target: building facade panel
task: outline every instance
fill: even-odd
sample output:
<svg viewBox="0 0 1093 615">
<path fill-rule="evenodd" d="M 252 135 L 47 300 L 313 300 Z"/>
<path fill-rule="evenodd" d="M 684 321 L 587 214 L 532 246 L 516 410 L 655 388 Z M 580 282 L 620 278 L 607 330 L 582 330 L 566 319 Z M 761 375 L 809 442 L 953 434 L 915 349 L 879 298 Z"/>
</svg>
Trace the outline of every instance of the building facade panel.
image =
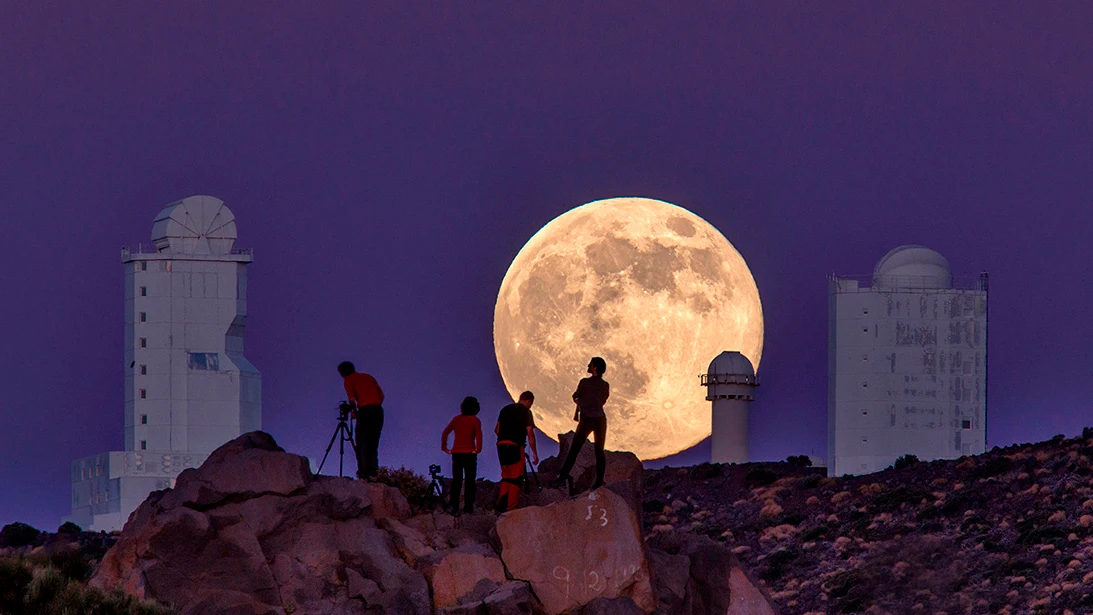
<svg viewBox="0 0 1093 615">
<path fill-rule="evenodd" d="M 889 275 L 879 264 L 871 286 L 856 280 L 834 277 L 829 282 L 829 471 L 832 475 L 869 473 L 885 468 L 901 455 L 913 454 L 922 459 L 953 458 L 986 450 L 986 395 L 987 301 L 986 278 L 954 288 L 951 275 L 935 270 L 948 263 L 939 255 L 925 255 L 932 270 L 922 263 L 924 247 L 910 246 L 893 251 L 904 270 Z M 924 273 L 901 277 L 906 269 Z M 915 252 L 905 259 L 899 250 Z M 914 286 L 899 285 L 909 279 Z"/>
</svg>

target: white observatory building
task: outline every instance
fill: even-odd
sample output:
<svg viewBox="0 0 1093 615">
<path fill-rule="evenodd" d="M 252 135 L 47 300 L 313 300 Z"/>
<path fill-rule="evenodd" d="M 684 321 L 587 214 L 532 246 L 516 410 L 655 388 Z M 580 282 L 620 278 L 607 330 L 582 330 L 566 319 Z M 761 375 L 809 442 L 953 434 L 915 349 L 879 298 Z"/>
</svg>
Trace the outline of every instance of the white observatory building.
<svg viewBox="0 0 1093 615">
<path fill-rule="evenodd" d="M 107 452 L 72 462 L 72 521 L 91 531 L 121 529 L 130 514 L 152 491 L 172 486 L 175 478 L 183 469 L 199 466 L 214 449 L 243 433 L 261 428 L 261 375 L 244 355 L 243 339 L 247 312 L 247 267 L 252 260 L 252 251 L 235 249 L 236 227 L 233 213 L 218 199 L 208 196 L 193 196 L 166 206 L 156 217 L 152 232 L 152 244 L 123 249 L 125 304 L 124 343 L 124 450 Z"/>
<path fill-rule="evenodd" d="M 923 460 L 946 459 L 985 452 L 986 445 L 987 377 L 987 274 L 962 282 L 955 282 L 948 262 L 941 254 L 917 244 L 894 248 L 876 264 L 871 282 L 831 275 L 829 286 L 828 470 L 830 476 L 868 473 L 884 469 L 902 455 L 912 454 Z"/>
<path fill-rule="evenodd" d="M 749 461 L 748 437 L 748 415 L 750 402 L 754 401 L 754 390 L 758 385 L 754 369 L 749 359 L 738 351 L 724 351 L 711 362 L 707 373 L 700 376 L 702 386 L 708 387 L 706 399 L 712 402 L 711 463 L 745 463 Z"/>
</svg>

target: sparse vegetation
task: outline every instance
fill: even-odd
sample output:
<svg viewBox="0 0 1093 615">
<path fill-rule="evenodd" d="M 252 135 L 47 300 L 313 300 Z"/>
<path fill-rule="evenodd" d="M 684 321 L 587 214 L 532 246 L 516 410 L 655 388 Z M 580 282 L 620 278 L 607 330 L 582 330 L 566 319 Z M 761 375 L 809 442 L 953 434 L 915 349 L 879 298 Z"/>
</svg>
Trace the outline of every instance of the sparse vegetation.
<svg viewBox="0 0 1093 615">
<path fill-rule="evenodd" d="M 902 455 L 889 470 L 865 476 L 823 477 L 819 470 L 795 467 L 790 463 L 726 465 L 722 476 L 703 478 L 701 474 L 659 470 L 646 473 L 646 501 L 666 502 L 685 493 L 689 506 L 681 510 L 652 506 L 644 508 L 645 528 L 706 534 L 730 547 L 741 563 L 766 588 L 783 613 L 915 613 L 1024 614 L 1093 612 L 1093 505 L 1093 428 L 1085 429 L 1081 438 L 1055 438 L 1043 443 L 997 447 L 985 454 L 944 461 L 921 462 L 912 455 Z"/>
<path fill-rule="evenodd" d="M 397 488 L 406 498 L 412 509 L 416 512 L 431 510 L 437 503 L 430 500 L 429 493 L 430 479 L 409 469 L 402 467 L 396 469 L 385 467 L 379 467 L 376 481 Z"/>
<path fill-rule="evenodd" d="M 786 458 L 786 463 L 793 467 L 803 468 L 812 466 L 812 460 L 806 455 L 792 455 Z"/>
<path fill-rule="evenodd" d="M 905 454 L 896 459 L 892 467 L 896 470 L 903 470 L 914 466 L 920 463 L 920 461 L 916 455 L 912 454 Z"/>
<path fill-rule="evenodd" d="M 118 592 L 104 592 L 96 588 L 88 587 L 84 581 L 90 570 L 85 561 L 81 566 L 70 565 L 75 559 L 32 558 L 21 555 L 15 555 L 0 559 L 0 613 L 7 615 L 170 615 L 173 611 L 153 603 L 141 601 Z M 61 563 L 61 568 L 54 565 L 57 561 Z M 75 553 L 76 558 L 81 557 L 79 553 Z"/>
</svg>

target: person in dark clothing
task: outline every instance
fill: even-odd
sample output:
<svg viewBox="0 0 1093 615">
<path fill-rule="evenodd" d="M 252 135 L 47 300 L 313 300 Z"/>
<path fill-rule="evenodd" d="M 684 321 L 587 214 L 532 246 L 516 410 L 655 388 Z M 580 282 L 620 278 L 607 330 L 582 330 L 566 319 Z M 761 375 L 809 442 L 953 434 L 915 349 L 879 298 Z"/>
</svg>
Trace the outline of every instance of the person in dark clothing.
<svg viewBox="0 0 1093 615">
<path fill-rule="evenodd" d="M 461 404 L 460 409 L 461 413 L 452 419 L 442 434 L 442 452 L 452 454 L 452 469 L 453 477 L 450 498 L 449 512 L 454 515 L 458 514 L 460 493 L 465 482 L 466 485 L 463 512 L 472 513 L 475 500 L 477 469 L 477 457 L 482 449 L 483 440 L 481 423 L 477 416 L 480 411 L 480 405 L 476 397 L 466 397 Z M 454 431 L 455 435 L 453 446 L 449 449 L 447 445 L 448 435 Z"/>
<path fill-rule="evenodd" d="M 355 434 L 356 440 L 355 450 L 357 457 L 358 469 L 357 478 L 370 480 L 378 474 L 378 446 L 384 421 L 383 403 L 384 395 L 375 378 L 368 374 L 356 372 L 353 363 L 346 361 L 339 364 L 337 369 L 343 380 L 348 402 L 354 407 L 353 416 L 357 421 Z"/>
<path fill-rule="evenodd" d="M 498 439 L 497 448 L 502 477 L 496 509 L 499 513 L 514 509 L 517 505 L 521 487 L 525 478 L 525 444 L 529 444 L 532 452 L 532 464 L 536 466 L 539 462 L 534 431 L 535 425 L 531 408 L 534 402 L 534 394 L 530 391 L 524 391 L 520 396 L 518 402 L 505 406 L 500 412 L 495 430 Z"/>
<path fill-rule="evenodd" d="M 596 479 L 592 489 L 600 487 L 604 484 L 605 466 L 605 442 L 607 423 L 604 406 L 609 397 L 609 383 L 601 378 L 606 370 L 606 362 L 600 357 L 592 357 L 587 369 L 590 376 L 581 380 L 572 397 L 576 405 L 574 420 L 578 421 L 576 433 L 566 459 L 554 484 L 555 486 L 568 485 L 571 492 L 573 488 L 570 473 L 579 453 L 589 434 L 593 434 L 595 439 Z"/>
</svg>

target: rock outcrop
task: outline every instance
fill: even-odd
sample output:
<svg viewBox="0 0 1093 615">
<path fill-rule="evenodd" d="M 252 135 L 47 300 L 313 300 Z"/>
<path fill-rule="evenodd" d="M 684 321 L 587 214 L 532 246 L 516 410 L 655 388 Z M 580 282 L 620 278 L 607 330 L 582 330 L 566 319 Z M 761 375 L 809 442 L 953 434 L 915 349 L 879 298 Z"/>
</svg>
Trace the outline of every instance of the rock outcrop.
<svg viewBox="0 0 1093 615">
<path fill-rule="evenodd" d="M 548 615 L 556 615 L 588 604 L 598 598 L 627 598 L 643 612 L 652 611 L 655 605 L 637 517 L 624 499 L 607 489 L 601 488 L 571 499 L 544 507 L 530 507 L 506 513 L 498 520 L 497 533 L 501 542 L 501 555 L 514 578 L 528 581 Z"/>
<path fill-rule="evenodd" d="M 173 489 L 153 493 L 131 516 L 116 544 L 106 553 L 90 584 L 169 605 L 182 615 L 287 615 L 296 614 L 353 615 L 380 613 L 458 615 L 602 615 L 644 613 L 702 615 L 706 613 L 765 614 L 765 600 L 716 543 L 665 542 L 646 546 L 633 502 L 635 485 L 641 485 L 640 465 L 618 466 L 611 485 L 570 498 L 558 490 L 537 491 L 532 499 L 555 501 L 551 505 L 526 507 L 501 515 L 451 515 L 435 512 L 413 515 L 406 498 L 394 487 L 350 479 L 312 476 L 305 458 L 285 452 L 267 434 L 252 431 L 221 447 L 199 468 L 181 473 Z M 750 595 L 759 603 L 742 601 Z"/>
</svg>

